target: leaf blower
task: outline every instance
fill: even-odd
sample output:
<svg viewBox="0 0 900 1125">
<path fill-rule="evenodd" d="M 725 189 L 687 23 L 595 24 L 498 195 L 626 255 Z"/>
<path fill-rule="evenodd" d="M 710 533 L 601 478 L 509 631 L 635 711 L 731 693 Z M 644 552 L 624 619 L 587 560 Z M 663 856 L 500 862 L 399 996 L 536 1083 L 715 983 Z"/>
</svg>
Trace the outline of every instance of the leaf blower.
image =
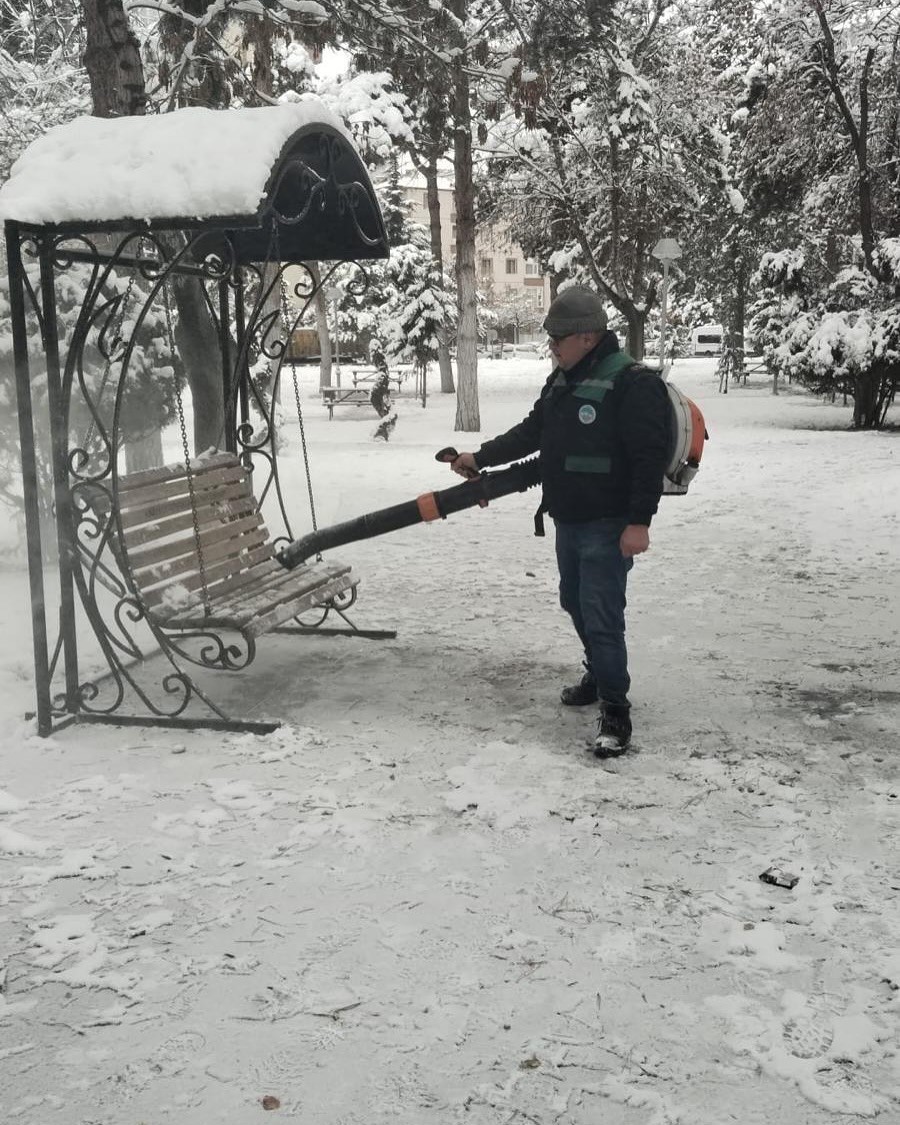
<svg viewBox="0 0 900 1125">
<path fill-rule="evenodd" d="M 311 533 L 292 542 L 274 556 L 287 569 L 292 569 L 320 553 L 345 544 L 391 532 L 421 522 L 430 522 L 477 505 L 484 507 L 491 500 L 536 486 L 540 478 L 538 458 L 533 457 L 498 471 L 472 472 L 466 482 L 449 488 L 424 494 L 413 500 L 376 511 Z M 708 437 L 702 415 L 696 404 L 671 384 L 667 383 L 671 413 L 671 446 L 664 479 L 663 495 L 684 495 L 698 470 L 705 441 Z M 454 461 L 459 454 L 453 447 L 447 447 L 436 454 L 436 461 L 447 463 Z"/>
<path fill-rule="evenodd" d="M 417 523 L 443 519 L 452 514 L 477 505 L 484 506 L 491 500 L 536 486 L 540 480 L 538 458 L 533 457 L 496 472 L 472 473 L 468 480 L 456 486 L 423 494 L 415 499 L 370 513 L 311 533 L 292 542 L 274 556 L 287 569 L 292 569 L 319 553 L 353 542 L 391 532 Z M 436 460 L 447 463 L 454 461 L 459 454 L 451 446 L 436 453 Z"/>
</svg>

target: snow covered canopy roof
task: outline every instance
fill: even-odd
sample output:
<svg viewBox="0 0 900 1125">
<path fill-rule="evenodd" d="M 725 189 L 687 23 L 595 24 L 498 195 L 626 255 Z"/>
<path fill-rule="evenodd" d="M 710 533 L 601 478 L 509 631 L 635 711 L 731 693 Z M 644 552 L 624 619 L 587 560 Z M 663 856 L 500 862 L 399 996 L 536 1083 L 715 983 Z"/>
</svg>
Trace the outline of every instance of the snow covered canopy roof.
<svg viewBox="0 0 900 1125">
<path fill-rule="evenodd" d="M 219 110 L 187 108 L 159 115 L 110 119 L 82 117 L 48 131 L 22 154 L 0 192 L 0 218 L 65 233 L 146 229 L 209 229 L 229 232 L 240 261 L 350 260 L 387 257 L 388 245 L 380 209 L 367 172 L 342 122 L 315 98 L 268 107 Z"/>
</svg>

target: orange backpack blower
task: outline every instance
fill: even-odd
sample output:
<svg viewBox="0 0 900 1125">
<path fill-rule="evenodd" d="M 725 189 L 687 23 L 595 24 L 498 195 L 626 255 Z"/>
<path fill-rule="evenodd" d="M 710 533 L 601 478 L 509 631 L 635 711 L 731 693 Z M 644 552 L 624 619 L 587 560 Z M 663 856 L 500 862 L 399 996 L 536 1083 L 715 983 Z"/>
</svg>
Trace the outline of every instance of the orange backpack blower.
<svg viewBox="0 0 900 1125">
<path fill-rule="evenodd" d="M 669 460 L 665 471 L 663 495 L 685 495 L 699 469 L 705 442 L 709 438 L 703 416 L 697 405 L 673 384 L 666 381 L 672 417 L 672 441 Z"/>
</svg>

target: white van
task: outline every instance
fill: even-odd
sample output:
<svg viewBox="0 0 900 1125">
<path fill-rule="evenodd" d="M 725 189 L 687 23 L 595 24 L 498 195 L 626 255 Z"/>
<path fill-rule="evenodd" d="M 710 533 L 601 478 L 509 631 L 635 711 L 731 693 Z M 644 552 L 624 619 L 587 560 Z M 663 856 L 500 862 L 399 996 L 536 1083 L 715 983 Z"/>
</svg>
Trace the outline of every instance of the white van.
<svg viewBox="0 0 900 1125">
<path fill-rule="evenodd" d="M 692 330 L 692 351 L 694 355 L 719 355 L 722 350 L 724 331 L 720 325 L 702 325 Z"/>
</svg>

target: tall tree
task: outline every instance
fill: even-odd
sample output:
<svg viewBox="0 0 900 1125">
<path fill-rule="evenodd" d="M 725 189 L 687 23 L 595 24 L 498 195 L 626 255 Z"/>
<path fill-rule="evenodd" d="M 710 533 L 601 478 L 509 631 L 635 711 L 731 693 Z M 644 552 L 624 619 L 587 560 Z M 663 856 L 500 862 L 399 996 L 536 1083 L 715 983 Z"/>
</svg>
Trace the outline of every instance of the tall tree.
<svg viewBox="0 0 900 1125">
<path fill-rule="evenodd" d="M 466 40 L 467 0 L 450 0 L 449 9 L 458 22 L 451 40 L 453 48 L 451 61 L 453 140 L 454 196 L 456 223 L 456 273 L 458 318 L 457 337 L 457 357 L 458 377 L 455 431 L 477 431 L 481 429 L 477 374 L 477 282 L 475 248 L 476 229 L 470 77 L 467 68 L 470 58 L 470 47 Z"/>
<path fill-rule="evenodd" d="M 548 264 L 554 274 L 589 282 L 610 302 L 626 322 L 628 348 L 637 358 L 643 355 L 645 322 L 657 296 L 658 274 L 649 253 L 658 237 L 678 227 L 692 204 L 689 178 L 685 172 L 681 136 L 689 124 L 683 106 L 670 96 L 675 76 L 669 62 L 669 23 L 662 18 L 668 5 L 662 0 L 648 6 L 637 0 L 620 0 L 613 23 L 609 4 L 569 3 L 558 12 L 542 6 L 537 11 L 511 103 L 512 112 L 503 112 L 483 143 L 495 181 L 494 194 L 498 209 L 527 253 Z"/>
<path fill-rule="evenodd" d="M 72 0 L 32 0 L 26 13 L 16 0 L 0 0 L 0 175 L 0 179 L 5 179 L 11 165 L 29 143 L 47 129 L 88 111 L 90 103 L 81 60 L 83 48 L 83 29 L 77 4 Z"/>
<path fill-rule="evenodd" d="M 83 0 L 85 43 L 83 59 L 90 85 L 93 115 L 101 117 L 139 116 L 144 114 L 147 104 L 143 67 L 138 41 L 129 24 L 122 0 Z M 155 379 L 140 345 L 134 359 L 132 375 L 124 401 L 123 418 L 126 463 L 129 472 L 157 466 L 163 461 L 161 429 L 170 416 L 173 381 L 158 372 Z M 149 344 L 151 335 L 159 335 L 163 354 L 169 349 L 165 319 L 151 316 L 143 328 L 144 343 Z M 166 366 L 165 371 L 175 375 L 175 368 Z M 122 306 L 123 317 L 131 311 Z"/>
<path fill-rule="evenodd" d="M 677 232 L 684 252 L 679 262 L 673 312 L 706 309 L 703 319 L 714 318 L 724 326 L 726 351 L 735 380 L 743 374 L 745 330 L 751 275 L 772 231 L 774 213 L 763 177 L 758 172 L 758 156 L 746 142 L 753 118 L 763 103 L 769 50 L 756 20 L 752 0 L 735 0 L 725 8 L 709 0 L 699 0 L 680 9 L 678 16 L 679 33 L 673 40 L 675 71 L 681 76 L 681 88 L 694 105 L 694 128 L 683 133 L 684 164 L 694 190 L 694 206 L 686 211 L 682 228 Z"/>
<path fill-rule="evenodd" d="M 273 5 L 271 14 L 263 7 L 248 7 L 230 0 L 182 0 L 181 5 L 163 4 L 158 27 L 158 95 L 165 109 L 192 105 L 226 109 L 238 97 L 248 105 L 272 102 L 273 40 L 289 35 L 280 5 Z M 172 282 L 178 312 L 176 335 L 180 353 L 184 361 L 194 407 L 194 444 L 198 451 L 219 444 L 226 423 L 221 392 L 221 369 L 219 335 L 201 279 L 180 275 Z M 278 302 L 280 290 L 275 286 L 273 301 Z"/>
<path fill-rule="evenodd" d="M 410 136 L 401 142 L 403 152 L 424 181 L 429 219 L 429 238 L 435 273 L 440 278 L 444 273 L 439 168 L 451 151 L 453 130 L 451 74 L 447 65 L 436 65 L 434 57 L 413 41 L 386 34 L 377 25 L 372 28 L 368 47 L 356 51 L 355 62 L 357 66 L 371 70 L 387 68 L 410 109 Z M 423 34 L 434 44 L 443 40 L 448 26 L 447 11 L 441 6 L 420 3 L 417 7 L 417 18 Z M 448 325 L 439 327 L 438 361 L 442 393 L 454 393 L 455 387 L 448 343 Z"/>
<path fill-rule="evenodd" d="M 865 429 L 880 426 L 900 383 L 900 267 L 900 194 L 897 175 L 900 14 L 896 9 L 874 9 L 858 0 L 843 0 L 835 9 L 817 0 L 802 4 L 795 0 L 770 15 L 772 66 L 766 90 L 767 113 L 758 114 L 759 121 L 777 120 L 782 124 L 777 146 L 764 134 L 757 138 L 758 150 L 777 173 L 799 157 L 804 179 L 795 199 L 789 199 L 795 231 L 790 243 L 773 246 L 763 261 L 758 279 L 762 292 L 754 315 L 769 339 L 778 341 L 769 354 L 779 370 L 822 392 L 846 391 L 853 396 L 853 425 Z M 797 305 L 798 315 L 782 320 L 776 311 Z"/>
<path fill-rule="evenodd" d="M 90 81 L 94 116 L 111 117 L 141 115 L 146 111 L 147 99 L 143 68 L 138 41 L 130 26 L 121 0 L 82 0 L 86 42 L 83 60 Z"/>
<path fill-rule="evenodd" d="M 480 430 L 477 372 L 477 297 L 475 261 L 475 191 L 473 149 L 473 106 L 478 82 L 487 77 L 502 86 L 502 75 L 486 73 L 485 66 L 493 40 L 508 17 L 502 4 L 488 0 L 431 0 L 427 3 L 390 4 L 374 8 L 363 0 L 340 0 L 347 22 L 341 28 L 361 54 L 372 50 L 374 44 L 396 43 L 404 46 L 393 54 L 401 72 L 407 67 L 409 56 L 418 52 L 421 59 L 412 76 L 435 88 L 432 111 L 438 114 L 445 105 L 448 115 L 445 131 L 431 134 L 439 146 L 448 132 L 452 139 L 452 157 L 454 184 L 455 272 L 457 295 L 457 395 L 456 430 Z M 436 164 L 426 150 L 424 167 L 433 177 L 429 191 L 429 209 L 436 217 Z M 437 219 L 433 218 L 433 246 L 437 239 Z M 428 102 L 428 96 L 421 92 L 419 101 Z"/>
<path fill-rule="evenodd" d="M 49 128 L 90 111 L 90 97 L 81 61 L 83 33 L 76 4 L 67 0 L 31 0 L 26 9 L 16 0 L 0 0 L 0 180 L 5 180 L 13 163 L 29 144 Z M 22 517 L 22 487 L 8 283 L 6 277 L 5 247 L 0 230 L 0 502 Z M 55 521 L 52 509 L 53 480 L 47 431 L 36 433 L 37 472 L 42 485 L 39 490 L 47 505 L 40 517 L 50 526 Z M 36 318 L 30 318 L 28 337 L 35 350 L 32 356 L 34 414 L 47 410 L 47 384 L 41 376 L 42 359 L 38 354 L 41 331 Z M 40 288 L 34 261 L 26 258 L 25 266 L 32 287 Z M 56 541 L 52 532 L 43 538 L 45 546 Z"/>
</svg>

